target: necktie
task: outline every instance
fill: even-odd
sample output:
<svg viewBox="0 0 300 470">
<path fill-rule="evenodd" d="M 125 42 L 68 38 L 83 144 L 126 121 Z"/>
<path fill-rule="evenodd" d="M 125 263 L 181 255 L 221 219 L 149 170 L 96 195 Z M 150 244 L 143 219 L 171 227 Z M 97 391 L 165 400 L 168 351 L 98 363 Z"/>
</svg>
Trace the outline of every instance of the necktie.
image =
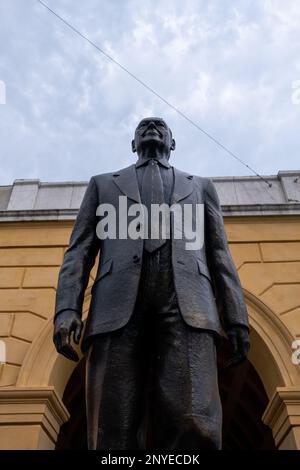
<svg viewBox="0 0 300 470">
<path fill-rule="evenodd" d="M 142 184 L 141 199 L 148 212 L 148 239 L 145 239 L 145 249 L 149 252 L 153 252 L 164 244 L 166 240 L 162 238 L 161 225 L 161 220 L 165 218 L 163 216 L 157 217 L 151 219 L 151 211 L 153 211 L 153 205 L 164 204 L 164 195 L 163 184 L 158 162 L 154 159 L 149 159 L 143 174 Z M 155 236 L 152 238 L 151 234 Z"/>
</svg>

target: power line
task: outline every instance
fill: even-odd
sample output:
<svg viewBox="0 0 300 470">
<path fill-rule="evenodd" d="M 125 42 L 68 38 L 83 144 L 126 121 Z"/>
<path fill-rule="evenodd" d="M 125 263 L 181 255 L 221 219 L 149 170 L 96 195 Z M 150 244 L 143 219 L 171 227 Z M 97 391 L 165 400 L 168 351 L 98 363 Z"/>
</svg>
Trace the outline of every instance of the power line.
<svg viewBox="0 0 300 470">
<path fill-rule="evenodd" d="M 71 24 L 57 13 L 41 0 L 37 0 L 38 4 L 39 3 L 68 27 L 74 32 L 86 41 L 108 59 L 120 68 L 136 81 L 153 94 L 162 101 L 168 106 L 175 111 L 183 118 L 191 124 L 200 131 L 212 141 L 240 163 L 246 167 L 254 174 L 267 184 L 270 188 L 273 185 L 269 182 L 262 176 L 254 170 L 251 166 L 246 163 L 217 139 L 210 134 L 201 127 L 185 114 L 178 108 L 164 98 L 151 87 L 131 72 L 115 59 L 87 37 Z"/>
</svg>

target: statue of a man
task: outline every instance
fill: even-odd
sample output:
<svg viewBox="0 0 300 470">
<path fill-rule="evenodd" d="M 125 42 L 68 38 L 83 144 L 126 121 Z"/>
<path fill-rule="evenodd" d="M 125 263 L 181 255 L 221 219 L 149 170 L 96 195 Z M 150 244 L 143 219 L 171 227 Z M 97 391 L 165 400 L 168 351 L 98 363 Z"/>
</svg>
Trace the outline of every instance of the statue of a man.
<svg viewBox="0 0 300 470">
<path fill-rule="evenodd" d="M 90 272 L 99 251 L 100 258 L 81 350 L 86 354 L 86 389 L 88 436 L 89 449 L 137 449 L 146 447 L 142 430 L 146 408 L 152 421 L 152 447 L 158 449 L 221 449 L 222 414 L 217 380 L 216 343 L 223 328 L 227 334 L 232 348 L 232 363 L 238 363 L 245 359 L 249 348 L 248 319 L 239 278 L 228 248 L 218 196 L 211 180 L 179 171 L 169 163 L 170 153 L 176 148 L 171 130 L 162 118 L 150 117 L 142 120 L 136 128 L 131 150 L 139 155 L 136 163 L 117 172 L 92 176 L 80 208 L 59 275 L 56 304 L 54 342 L 58 352 L 72 360 L 79 360 L 71 344 L 71 334 L 78 345 L 83 325 L 81 318 L 82 306 Z M 115 236 L 103 235 L 103 219 L 110 206 L 115 210 Z M 162 212 L 156 220 L 151 211 L 163 206 L 173 210 Z M 183 214 L 181 221 L 191 222 L 190 230 L 180 229 L 178 215 Z M 143 218 L 137 217 L 137 204 L 144 208 Z M 171 222 L 169 232 L 162 230 L 163 222 Z M 189 245 L 193 232 L 200 242 Z"/>
</svg>

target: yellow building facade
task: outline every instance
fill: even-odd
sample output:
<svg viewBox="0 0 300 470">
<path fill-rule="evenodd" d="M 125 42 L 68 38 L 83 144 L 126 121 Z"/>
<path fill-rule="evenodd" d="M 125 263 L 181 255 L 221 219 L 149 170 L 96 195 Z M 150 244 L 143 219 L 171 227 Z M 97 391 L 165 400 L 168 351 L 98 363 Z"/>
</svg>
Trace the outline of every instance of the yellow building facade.
<svg viewBox="0 0 300 470">
<path fill-rule="evenodd" d="M 76 433 L 81 421 L 76 425 L 76 413 L 70 409 L 70 389 L 83 391 L 82 374 L 76 374 L 76 365 L 56 353 L 52 340 L 55 293 L 58 275 L 75 217 L 87 183 L 41 183 L 35 180 L 17 180 L 14 185 L 0 188 L 0 349 L 0 423 L 0 449 L 45 449 L 66 448 L 62 434 Z M 251 325 L 251 348 L 248 367 L 242 388 L 240 372 L 232 372 L 228 384 L 225 368 L 221 379 L 226 397 L 226 409 L 232 423 L 230 430 L 232 441 L 229 447 L 235 448 L 234 440 L 239 432 L 232 429 L 245 428 L 247 421 L 247 413 L 259 416 L 252 433 L 250 422 L 246 438 L 250 442 L 256 429 L 265 436 L 269 427 L 273 447 L 279 449 L 300 449 L 300 364 L 295 363 L 297 338 L 300 343 L 300 172 L 282 172 L 269 178 L 272 187 L 255 178 L 216 178 L 215 183 L 222 203 L 226 230 L 231 250 L 243 287 Z M 90 300 L 90 289 L 94 276 L 93 271 L 85 298 L 83 315 L 85 320 Z M 240 403 L 240 409 L 232 408 L 234 399 Z M 71 416 L 73 425 L 63 432 Z M 243 445 L 236 441 L 237 448 Z M 83 429 L 78 434 L 85 435 Z"/>
</svg>

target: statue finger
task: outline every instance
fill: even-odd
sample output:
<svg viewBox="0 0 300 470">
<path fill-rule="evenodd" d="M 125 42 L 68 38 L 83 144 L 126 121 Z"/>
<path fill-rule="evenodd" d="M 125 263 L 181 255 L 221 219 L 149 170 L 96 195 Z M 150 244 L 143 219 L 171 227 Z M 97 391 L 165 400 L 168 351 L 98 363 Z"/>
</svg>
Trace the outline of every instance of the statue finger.
<svg viewBox="0 0 300 470">
<path fill-rule="evenodd" d="M 80 324 L 78 321 L 76 328 L 74 332 L 74 342 L 77 344 L 79 344 L 80 339 L 83 327 L 83 324 L 80 320 Z"/>
<path fill-rule="evenodd" d="M 61 354 L 62 354 L 67 358 L 76 362 L 80 361 L 78 355 L 71 345 L 64 345 L 61 350 Z"/>
<path fill-rule="evenodd" d="M 59 333 L 61 334 L 59 335 L 61 342 L 61 346 L 63 347 L 71 345 L 70 344 L 70 336 L 71 332 L 70 330 L 66 328 L 62 328 Z"/>
<path fill-rule="evenodd" d="M 239 354 L 232 357 L 232 358 L 228 360 L 225 367 L 228 368 L 234 367 L 240 364 L 246 360 L 246 355 L 243 355 Z"/>
<path fill-rule="evenodd" d="M 229 338 L 232 351 L 234 355 L 238 353 L 238 343 L 236 334 L 233 334 L 229 335 Z"/>
<path fill-rule="evenodd" d="M 61 336 L 59 331 L 55 333 L 53 337 L 53 341 L 56 348 L 57 352 L 61 352 L 60 351 L 62 347 Z"/>
<path fill-rule="evenodd" d="M 241 353 L 246 355 L 248 352 L 250 348 L 250 343 L 248 339 L 246 339 L 241 341 L 241 348 L 240 346 Z"/>
</svg>

